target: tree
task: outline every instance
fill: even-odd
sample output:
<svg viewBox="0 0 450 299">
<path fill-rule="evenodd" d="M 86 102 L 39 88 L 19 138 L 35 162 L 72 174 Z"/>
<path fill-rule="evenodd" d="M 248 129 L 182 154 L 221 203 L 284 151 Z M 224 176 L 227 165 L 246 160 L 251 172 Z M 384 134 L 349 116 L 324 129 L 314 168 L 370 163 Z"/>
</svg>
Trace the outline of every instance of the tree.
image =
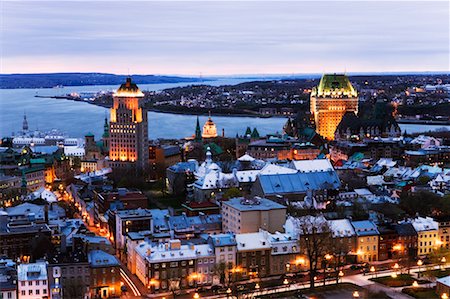
<svg viewBox="0 0 450 299">
<path fill-rule="evenodd" d="M 226 276 L 227 265 L 223 262 L 222 262 L 218 264 L 215 264 L 213 270 L 215 275 L 219 277 L 219 280 L 221 284 L 225 284 Z"/>
<path fill-rule="evenodd" d="M 234 187 L 233 188 L 229 188 L 229 189 L 225 191 L 222 197 L 222 199 L 227 200 L 231 198 L 240 197 L 242 196 L 242 193 L 238 188 Z"/>
<path fill-rule="evenodd" d="M 302 248 L 309 261 L 310 283 L 310 288 L 314 288 L 315 284 L 315 279 L 319 265 L 326 254 L 329 254 L 330 249 L 331 229 L 328 223 L 324 217 L 320 215 L 321 216 L 306 216 L 297 218 L 296 225 L 300 240 L 300 248 Z"/>
</svg>

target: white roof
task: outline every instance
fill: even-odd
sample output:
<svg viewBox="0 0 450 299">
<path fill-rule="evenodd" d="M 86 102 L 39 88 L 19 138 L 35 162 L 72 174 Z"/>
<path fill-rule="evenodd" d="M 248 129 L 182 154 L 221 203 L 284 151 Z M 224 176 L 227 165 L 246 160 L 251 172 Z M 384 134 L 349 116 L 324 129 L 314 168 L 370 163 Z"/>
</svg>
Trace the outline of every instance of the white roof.
<svg viewBox="0 0 450 299">
<path fill-rule="evenodd" d="M 240 161 L 244 161 L 251 162 L 255 160 L 256 159 L 247 154 L 245 154 L 239 158 L 237 159 Z"/>
<path fill-rule="evenodd" d="M 346 219 L 339 219 L 335 220 L 329 220 L 330 228 L 332 232 L 333 237 L 349 237 L 354 236 L 356 235 L 353 227 L 351 224 L 350 220 Z"/>
<path fill-rule="evenodd" d="M 85 151 L 84 147 L 74 146 L 64 146 L 64 154 L 67 156 L 83 156 L 85 155 Z"/>
<path fill-rule="evenodd" d="M 394 167 L 397 163 L 395 160 L 394 162 L 392 158 L 382 158 L 380 159 L 376 162 L 376 165 L 390 167 Z"/>
<path fill-rule="evenodd" d="M 255 232 L 257 233 L 252 233 L 236 234 L 237 250 L 241 251 L 262 250 L 271 248 L 269 243 L 267 239 L 267 235 L 263 232 Z"/>
<path fill-rule="evenodd" d="M 306 160 L 292 161 L 292 165 L 294 169 L 298 170 L 300 172 L 310 172 L 331 171 L 329 170 L 334 171 L 333 167 L 331 163 L 328 159 L 316 159 L 314 160 Z"/>
<path fill-rule="evenodd" d="M 33 191 L 33 196 L 34 194 L 35 198 L 39 198 L 39 197 L 45 200 L 49 203 L 52 203 L 57 202 L 57 197 L 53 192 L 48 190 L 44 188 L 41 188 L 34 192 Z"/>
<path fill-rule="evenodd" d="M 450 276 L 446 276 L 446 277 L 439 278 L 435 281 L 438 283 L 440 283 L 448 287 L 450 287 Z"/>
<path fill-rule="evenodd" d="M 370 185 L 382 185 L 386 183 L 384 180 L 384 179 L 383 175 L 377 175 L 375 176 L 367 176 L 367 184 Z"/>
<path fill-rule="evenodd" d="M 427 231 L 438 230 L 438 222 L 434 221 L 431 217 L 425 217 L 427 218 L 421 217 L 416 217 L 418 218 L 414 218 L 411 222 L 414 228 L 417 232 Z"/>
<path fill-rule="evenodd" d="M 205 257 L 209 257 L 214 255 L 214 251 L 209 244 L 192 245 L 181 245 L 179 249 L 170 249 L 170 244 L 166 250 L 166 244 L 160 244 L 153 246 L 146 242 L 141 242 L 135 249 L 138 254 L 144 257 L 151 263 L 164 262 L 164 261 L 168 262 L 182 260 L 195 259 Z"/>
<path fill-rule="evenodd" d="M 45 262 L 38 262 L 34 263 L 24 264 L 19 264 L 17 270 L 18 280 L 21 281 L 44 280 L 48 280 L 47 273 L 47 263 Z"/>
<path fill-rule="evenodd" d="M 276 165 L 269 163 L 268 163 L 260 170 L 260 174 L 262 175 L 279 174 L 285 174 L 296 173 L 297 171 L 293 169 Z"/>
<path fill-rule="evenodd" d="M 260 170 L 245 170 L 241 171 L 237 171 L 236 174 L 237 178 L 240 183 L 247 182 L 252 182 L 256 181 L 256 178 L 257 176 L 260 172 Z"/>
<path fill-rule="evenodd" d="M 366 188 L 362 188 L 358 189 L 354 189 L 354 190 L 358 195 L 359 196 L 364 196 L 362 197 L 370 196 L 374 196 L 374 195 L 371 191 Z"/>
<path fill-rule="evenodd" d="M 20 216 L 24 215 L 25 216 L 30 214 L 34 214 L 38 219 L 45 219 L 44 206 L 34 204 L 30 203 L 24 203 L 13 207 L 6 208 L 6 210 L 9 216 Z"/>
</svg>

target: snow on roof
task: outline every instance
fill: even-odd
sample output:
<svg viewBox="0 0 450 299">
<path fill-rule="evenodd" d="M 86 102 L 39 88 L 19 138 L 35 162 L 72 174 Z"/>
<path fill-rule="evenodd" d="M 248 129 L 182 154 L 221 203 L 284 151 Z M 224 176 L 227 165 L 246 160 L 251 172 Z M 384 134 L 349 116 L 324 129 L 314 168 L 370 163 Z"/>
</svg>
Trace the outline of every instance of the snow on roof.
<svg viewBox="0 0 450 299">
<path fill-rule="evenodd" d="M 351 223 L 355 230 L 356 235 L 359 236 L 368 236 L 379 235 L 379 232 L 376 225 L 371 221 L 367 220 L 362 220 L 364 221 L 352 221 Z"/>
<path fill-rule="evenodd" d="M 314 160 L 306 160 L 292 161 L 292 167 L 300 172 L 310 172 L 329 171 L 334 171 L 333 167 L 331 163 L 328 159 L 316 159 Z"/>
<path fill-rule="evenodd" d="M 366 197 L 369 196 L 374 196 L 374 195 L 371 191 L 366 188 L 361 188 L 359 189 L 354 189 L 354 191 L 358 194 L 356 195 Z"/>
<path fill-rule="evenodd" d="M 67 156 L 77 156 L 81 157 L 85 155 L 85 151 L 84 147 L 74 146 L 64 146 L 64 154 Z"/>
<path fill-rule="evenodd" d="M 17 216 L 33 214 L 38 218 L 44 219 L 44 206 L 34 204 L 30 203 L 24 203 L 14 207 L 10 207 L 6 209 L 7 212 L 10 217 L 13 216 Z"/>
<path fill-rule="evenodd" d="M 43 280 L 48 280 L 47 273 L 47 262 L 37 262 L 35 263 L 23 264 L 19 264 L 17 268 L 18 281 L 22 281 Z"/>
<path fill-rule="evenodd" d="M 242 171 L 237 171 L 236 174 L 237 178 L 240 183 L 251 182 L 257 181 L 256 180 L 257 175 L 260 173 L 260 170 L 244 170 Z"/>
<path fill-rule="evenodd" d="M 251 156 L 247 154 L 245 154 L 239 158 L 238 157 L 238 161 L 245 162 L 251 162 L 255 160 L 256 159 Z"/>
<path fill-rule="evenodd" d="M 392 158 L 380 158 L 376 163 L 376 165 L 381 166 L 385 166 L 389 168 L 392 167 L 394 167 L 397 163 L 395 160 L 394 162 Z"/>
<path fill-rule="evenodd" d="M 350 220 L 346 219 L 339 219 L 335 220 L 329 220 L 329 222 L 333 237 L 351 237 L 356 235 L 353 227 L 351 224 Z"/>
<path fill-rule="evenodd" d="M 101 250 L 93 250 L 88 253 L 88 258 L 89 264 L 93 267 L 102 267 L 119 266 L 120 264 L 117 258 L 116 257 Z"/>
<path fill-rule="evenodd" d="M 140 243 L 135 249 L 138 254 L 144 257 L 151 263 L 155 263 L 167 261 L 174 261 L 194 259 L 205 257 L 213 256 L 214 252 L 210 244 L 204 244 L 196 245 L 192 244 L 188 245 L 181 245 L 178 247 L 175 245 L 180 242 L 180 240 L 170 240 L 171 242 L 165 244 L 161 243 L 155 246 L 150 245 L 149 243 L 145 242 Z M 171 245 L 175 246 L 175 248 L 171 249 Z"/>
<path fill-rule="evenodd" d="M 260 174 L 262 175 L 279 174 L 284 174 L 297 173 L 297 171 L 293 169 L 276 165 L 274 164 L 268 163 L 260 170 Z"/>
<path fill-rule="evenodd" d="M 431 217 L 418 217 L 411 220 L 411 223 L 416 231 L 419 232 L 425 231 L 438 230 L 438 222 L 434 221 Z"/>
<path fill-rule="evenodd" d="M 383 175 L 377 175 L 375 176 L 368 176 L 366 177 L 368 186 L 369 185 L 382 185 L 386 183 L 384 180 L 384 179 Z"/>
<path fill-rule="evenodd" d="M 445 277 L 439 278 L 437 279 L 436 282 L 444 285 L 448 287 L 450 287 L 450 275 Z"/>
<path fill-rule="evenodd" d="M 237 250 L 241 251 L 262 250 L 271 248 L 270 247 L 270 245 L 267 239 L 267 235 L 263 232 L 255 232 L 257 233 L 252 233 L 236 234 Z"/>
</svg>

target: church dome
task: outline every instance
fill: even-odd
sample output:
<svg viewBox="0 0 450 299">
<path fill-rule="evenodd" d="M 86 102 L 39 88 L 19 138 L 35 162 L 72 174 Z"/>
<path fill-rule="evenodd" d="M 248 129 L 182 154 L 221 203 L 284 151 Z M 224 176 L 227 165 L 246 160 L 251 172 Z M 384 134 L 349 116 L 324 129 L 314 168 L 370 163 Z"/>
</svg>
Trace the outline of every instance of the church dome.
<svg viewBox="0 0 450 299">
<path fill-rule="evenodd" d="M 202 136 L 204 138 L 212 138 L 217 137 L 217 131 L 216 126 L 215 124 L 211 118 L 211 116 L 210 115 L 208 119 L 205 123 L 203 127 L 203 131 Z"/>
</svg>

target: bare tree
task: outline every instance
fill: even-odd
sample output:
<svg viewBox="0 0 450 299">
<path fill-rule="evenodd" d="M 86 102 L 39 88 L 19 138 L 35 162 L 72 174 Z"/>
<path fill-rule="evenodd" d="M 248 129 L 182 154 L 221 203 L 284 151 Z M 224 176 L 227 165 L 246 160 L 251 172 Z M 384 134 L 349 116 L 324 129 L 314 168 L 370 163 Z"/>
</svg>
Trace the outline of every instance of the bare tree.
<svg viewBox="0 0 450 299">
<path fill-rule="evenodd" d="M 305 216 L 296 218 L 296 228 L 298 232 L 300 240 L 300 248 L 303 250 L 309 261 L 310 287 L 314 289 L 315 283 L 315 278 L 318 272 L 318 269 L 321 262 L 325 255 L 330 253 L 331 237 L 331 230 L 329 224 L 324 217 L 320 215 L 321 216 Z"/>
</svg>

